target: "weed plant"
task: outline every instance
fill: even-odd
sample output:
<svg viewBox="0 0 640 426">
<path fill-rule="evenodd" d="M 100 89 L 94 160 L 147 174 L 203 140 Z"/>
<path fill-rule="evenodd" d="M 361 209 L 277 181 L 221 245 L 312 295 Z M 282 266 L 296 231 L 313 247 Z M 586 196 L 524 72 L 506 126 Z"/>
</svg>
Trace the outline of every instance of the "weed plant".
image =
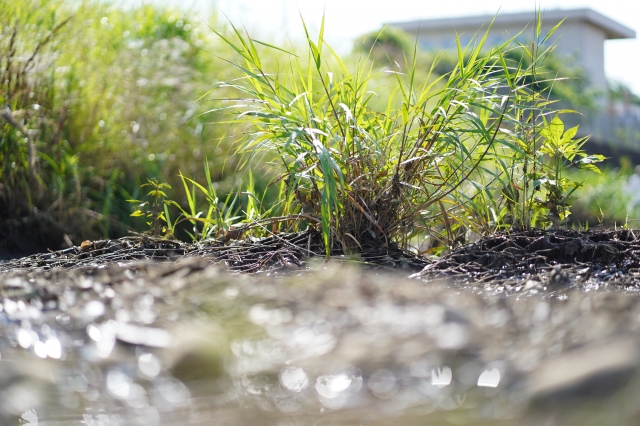
<svg viewBox="0 0 640 426">
<path fill-rule="evenodd" d="M 165 189 L 172 189 L 169 184 L 159 182 L 154 178 L 150 178 L 146 183 L 141 185 L 141 188 L 147 187 L 151 188 L 147 194 L 148 197 L 152 197 L 152 201 L 128 200 L 129 202 L 138 203 L 138 208 L 130 215 L 134 217 L 145 217 L 151 220 L 146 224 L 151 228 L 150 231 L 153 236 L 166 237 L 172 237 L 174 228 L 170 219 L 167 207 L 175 202 L 168 200 Z"/>
<path fill-rule="evenodd" d="M 548 220 L 539 216 L 545 210 L 553 221 L 566 215 L 572 189 L 561 173 L 567 165 L 591 167 L 598 157 L 589 157 L 579 149 L 585 140 L 574 140 L 576 128 L 564 132 L 562 123 L 545 94 L 535 90 L 544 59 L 554 48 L 537 51 L 558 27 L 545 36 L 540 35 L 540 15 L 533 47 L 520 44 L 515 37 L 497 46 L 485 46 L 488 30 L 478 34 L 467 47 L 457 43 L 457 63 L 449 74 L 433 76 L 434 62 L 426 78 L 417 80 L 416 45 L 412 61 L 392 72 L 395 83 L 381 110 L 374 107 L 377 88 L 368 87 L 376 76 L 369 54 L 348 65 L 324 42 L 324 21 L 316 39 L 312 39 L 305 25 L 307 51 L 298 53 L 255 40 L 231 25 L 231 35 L 215 31 L 239 56 L 227 61 L 238 69 L 243 77 L 219 84 L 215 88 L 235 89 L 240 96 L 223 109 L 235 115 L 235 120 L 245 125 L 246 138 L 241 142 L 240 151 L 249 154 L 248 165 L 253 157 L 266 155 L 280 173 L 276 180 L 285 188 L 279 210 L 318 218 L 328 255 L 333 252 L 349 253 L 374 247 L 388 247 L 394 242 L 406 246 L 414 236 L 433 234 L 444 228 L 450 245 L 458 228 L 467 227 L 484 234 L 508 225 L 526 227 Z M 289 59 L 272 70 L 263 64 L 263 56 L 275 51 L 287 53 Z M 515 49 L 531 60 L 515 62 L 507 54 Z"/>
</svg>

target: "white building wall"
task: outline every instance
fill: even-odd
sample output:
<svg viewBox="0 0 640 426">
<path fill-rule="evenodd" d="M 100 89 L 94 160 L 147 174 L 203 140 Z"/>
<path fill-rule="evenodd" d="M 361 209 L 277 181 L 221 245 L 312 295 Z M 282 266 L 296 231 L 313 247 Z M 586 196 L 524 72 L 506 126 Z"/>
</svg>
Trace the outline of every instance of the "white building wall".
<svg viewBox="0 0 640 426">
<path fill-rule="evenodd" d="M 580 62 L 591 80 L 591 84 L 605 93 L 607 87 L 607 83 L 604 66 L 604 42 L 606 38 L 604 31 L 589 24 L 582 25 L 582 45 L 579 53 L 580 57 Z"/>
<path fill-rule="evenodd" d="M 556 44 L 555 53 L 571 61 L 575 61 L 584 68 L 591 84 L 603 93 L 606 91 L 606 78 L 604 70 L 604 42 L 607 36 L 603 30 L 585 22 L 575 21 L 570 21 L 564 23 L 545 44 L 547 45 Z M 457 32 L 463 47 L 467 45 L 476 34 L 477 41 L 482 37 L 483 32 L 476 33 L 479 28 L 470 28 L 461 27 L 448 30 L 433 31 L 426 29 L 421 29 L 418 38 L 419 45 L 426 50 L 456 50 L 455 36 Z M 507 40 L 511 37 L 519 33 L 518 40 L 522 43 L 528 45 L 535 39 L 533 25 L 523 30 L 522 26 L 515 24 L 513 25 L 496 25 L 490 30 L 486 45 L 491 46 Z M 541 31 L 543 36 L 549 32 L 556 23 L 543 24 Z"/>
</svg>

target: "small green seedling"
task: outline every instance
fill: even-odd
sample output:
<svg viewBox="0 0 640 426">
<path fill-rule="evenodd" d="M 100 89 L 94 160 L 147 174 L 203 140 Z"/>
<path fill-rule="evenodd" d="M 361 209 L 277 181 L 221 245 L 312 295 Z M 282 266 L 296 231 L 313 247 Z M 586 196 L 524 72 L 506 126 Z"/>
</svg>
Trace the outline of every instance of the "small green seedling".
<svg viewBox="0 0 640 426">
<path fill-rule="evenodd" d="M 557 227 L 559 221 L 564 219 L 569 215 L 574 193 L 582 184 L 578 182 L 572 181 L 563 176 L 565 170 L 570 167 L 583 168 L 597 173 L 601 173 L 595 164 L 605 159 L 603 155 L 588 155 L 581 149 L 589 137 L 575 138 L 578 130 L 578 125 L 566 130 L 563 121 L 556 115 L 549 124 L 544 120 L 544 126 L 539 130 L 543 140 L 540 153 L 549 157 L 549 162 L 539 169 L 543 172 L 535 177 L 534 184 L 536 188 L 540 187 L 545 190 L 546 199 L 536 199 L 536 204 L 540 207 L 548 209 L 548 218 L 552 223 L 552 227 Z"/>
<path fill-rule="evenodd" d="M 173 233 L 175 226 L 171 226 L 171 222 L 169 218 L 168 206 L 176 203 L 167 199 L 167 195 L 163 189 L 171 189 L 170 185 L 166 183 L 161 183 L 155 178 L 149 178 L 146 183 L 141 185 L 141 188 L 150 187 L 151 189 L 146 195 L 152 197 L 152 201 L 130 200 L 127 202 L 138 203 L 138 208 L 130 215 L 134 217 L 146 217 L 150 219 L 147 223 L 151 228 L 149 232 L 155 237 L 169 238 L 173 237 Z"/>
</svg>

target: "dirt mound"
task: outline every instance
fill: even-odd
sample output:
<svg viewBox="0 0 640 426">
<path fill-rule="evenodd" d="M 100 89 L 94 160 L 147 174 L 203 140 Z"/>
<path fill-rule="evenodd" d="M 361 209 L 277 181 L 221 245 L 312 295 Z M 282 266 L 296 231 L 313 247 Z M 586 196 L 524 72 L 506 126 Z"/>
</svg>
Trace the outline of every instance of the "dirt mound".
<svg viewBox="0 0 640 426">
<path fill-rule="evenodd" d="M 501 282 L 507 285 L 538 277 L 542 274 L 548 278 L 553 274 L 557 283 L 570 284 L 570 276 L 582 282 L 592 278 L 607 282 L 612 281 L 622 285 L 633 285 L 638 284 L 637 276 L 640 271 L 640 232 L 628 229 L 587 231 L 565 230 L 547 230 L 533 229 L 525 231 L 501 233 L 483 238 L 477 242 L 457 249 L 428 265 L 417 276 L 425 278 L 444 276 L 476 282 Z"/>
<path fill-rule="evenodd" d="M 58 251 L 52 251 L 12 260 L 0 265 L 0 272 L 17 269 L 33 271 L 57 269 L 71 269 L 93 267 L 114 263 L 141 260 L 174 261 L 184 258 L 204 258 L 213 263 L 224 263 L 231 271 L 248 273 L 296 270 L 304 265 L 306 259 L 324 256 L 321 235 L 312 229 L 304 232 L 284 234 L 274 234 L 265 238 L 250 238 L 241 241 L 233 240 L 209 240 L 204 242 L 191 244 L 142 235 L 114 240 L 85 241 L 82 245 Z M 365 266 L 388 269 L 402 269 L 418 271 L 426 266 L 429 261 L 395 247 L 396 248 L 369 248 L 361 253 L 350 257 L 336 256 L 334 260 L 353 261 Z"/>
</svg>

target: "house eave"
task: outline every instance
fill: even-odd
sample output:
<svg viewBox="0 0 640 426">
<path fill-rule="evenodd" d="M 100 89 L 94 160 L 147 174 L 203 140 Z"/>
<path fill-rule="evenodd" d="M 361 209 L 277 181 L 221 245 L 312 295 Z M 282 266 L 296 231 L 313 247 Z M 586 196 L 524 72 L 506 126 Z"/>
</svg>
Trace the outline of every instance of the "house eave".
<svg viewBox="0 0 640 426">
<path fill-rule="evenodd" d="M 502 14 L 418 20 L 401 22 L 392 22 L 388 24 L 416 34 L 422 31 L 428 32 L 453 28 L 461 32 L 468 30 L 476 31 L 481 28 L 486 28 L 495 18 L 494 25 L 516 25 L 524 28 L 535 23 L 536 14 L 532 12 Z M 591 9 L 558 9 L 542 12 L 543 22 L 550 22 L 555 24 L 566 18 L 566 23 L 583 21 L 602 29 L 605 33 L 607 39 L 627 39 L 636 37 L 635 31 Z"/>
</svg>

